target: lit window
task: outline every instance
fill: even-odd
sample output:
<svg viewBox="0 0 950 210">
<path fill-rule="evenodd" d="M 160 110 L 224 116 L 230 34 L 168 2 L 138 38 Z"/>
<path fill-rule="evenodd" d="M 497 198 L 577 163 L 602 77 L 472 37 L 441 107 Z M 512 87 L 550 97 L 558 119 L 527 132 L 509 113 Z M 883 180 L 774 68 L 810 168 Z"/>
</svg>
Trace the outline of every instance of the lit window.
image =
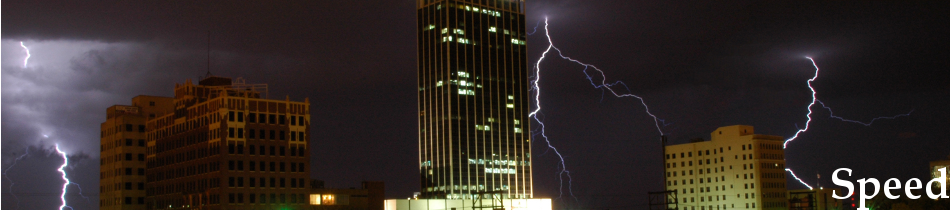
<svg viewBox="0 0 950 210">
<path fill-rule="evenodd" d="M 516 127 L 514 129 L 515 134 L 516 133 L 522 133 L 522 130 L 520 128 Z"/>
<path fill-rule="evenodd" d="M 443 81 L 439 81 L 436 83 L 436 87 L 439 87 L 443 85 Z"/>
<path fill-rule="evenodd" d="M 468 78 L 470 77 L 470 74 L 466 72 L 462 71 L 459 71 L 457 72 L 459 77 Z"/>
<path fill-rule="evenodd" d="M 508 99 L 510 100 L 514 100 L 514 96 L 512 95 L 508 95 Z"/>
<path fill-rule="evenodd" d="M 494 32 L 492 33 L 497 32 L 497 28 L 493 26 L 488 29 L 489 32 Z"/>
<path fill-rule="evenodd" d="M 504 34 L 508 35 L 509 33 L 510 35 L 510 31 L 506 29 L 504 29 Z"/>
<path fill-rule="evenodd" d="M 430 25 L 432 24 L 428 25 L 428 26 L 427 30 L 431 30 L 435 28 L 435 25 Z"/>
<path fill-rule="evenodd" d="M 488 125 L 475 125 L 476 130 L 486 131 L 490 131 L 490 126 Z"/>
<path fill-rule="evenodd" d="M 463 29 L 455 29 L 455 34 L 463 35 L 465 34 Z"/>
<path fill-rule="evenodd" d="M 517 125 L 521 124 L 520 123 L 520 120 L 514 120 L 514 124 Z"/>
<path fill-rule="evenodd" d="M 495 119 L 493 118 L 487 118 L 487 122 L 495 122 Z"/>
<path fill-rule="evenodd" d="M 322 204 L 321 199 L 321 194 L 311 194 L 310 197 L 310 204 L 313 205 L 320 205 Z"/>
<path fill-rule="evenodd" d="M 441 31 L 442 34 L 444 34 L 448 32 L 448 28 L 443 28 Z"/>
<path fill-rule="evenodd" d="M 509 103 L 509 104 L 506 105 L 508 109 L 509 108 L 514 108 L 514 104 Z"/>
</svg>

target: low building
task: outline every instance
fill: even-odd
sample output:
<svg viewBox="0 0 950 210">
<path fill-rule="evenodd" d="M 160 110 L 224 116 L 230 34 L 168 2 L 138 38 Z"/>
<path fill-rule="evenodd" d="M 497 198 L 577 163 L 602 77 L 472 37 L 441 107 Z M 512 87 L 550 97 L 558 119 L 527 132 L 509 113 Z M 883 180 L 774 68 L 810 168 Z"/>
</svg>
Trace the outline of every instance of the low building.
<svg viewBox="0 0 950 210">
<path fill-rule="evenodd" d="M 551 199 L 462 199 L 389 199 L 384 201 L 385 210 L 456 210 L 479 209 L 499 209 L 536 210 L 551 210 L 552 206 Z"/>
<path fill-rule="evenodd" d="M 950 161 L 950 157 L 949 155 L 947 160 L 942 160 L 934 161 L 930 162 L 930 169 L 931 179 L 937 178 L 941 176 L 939 169 L 946 169 L 945 172 L 950 173 Z M 948 183 L 950 183 L 950 176 L 948 176 L 944 178 L 947 178 Z M 942 186 L 936 184 L 936 188 L 938 189 Z"/>
<path fill-rule="evenodd" d="M 354 188 L 342 189 L 324 188 L 323 181 L 317 180 L 311 181 L 311 190 L 309 198 L 310 205 L 309 209 L 314 210 L 383 210 L 384 186 L 384 182 L 370 182 L 364 181 L 359 189 Z"/>
<path fill-rule="evenodd" d="M 734 125 L 719 128 L 711 133 L 711 140 L 696 139 L 689 143 L 665 146 L 665 185 L 667 191 L 677 191 L 678 206 L 683 210 L 758 209 L 788 209 L 783 144 L 784 139 L 779 136 L 755 134 L 752 126 L 742 125 Z"/>
<path fill-rule="evenodd" d="M 843 209 L 849 206 L 844 203 L 848 201 L 833 198 L 832 194 L 835 190 L 839 195 L 843 195 L 847 192 L 839 188 L 820 188 L 811 190 L 807 189 L 797 190 L 789 190 L 788 192 L 789 210 L 830 210 Z"/>
</svg>

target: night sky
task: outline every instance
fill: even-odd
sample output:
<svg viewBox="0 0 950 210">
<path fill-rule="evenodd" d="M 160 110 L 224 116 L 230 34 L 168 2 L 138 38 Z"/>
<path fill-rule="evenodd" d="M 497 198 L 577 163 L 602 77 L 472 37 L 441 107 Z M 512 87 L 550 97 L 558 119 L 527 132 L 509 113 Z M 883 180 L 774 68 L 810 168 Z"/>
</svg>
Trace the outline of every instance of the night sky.
<svg viewBox="0 0 950 210">
<path fill-rule="evenodd" d="M 250 83 L 268 83 L 273 99 L 311 100 L 312 177 L 326 181 L 328 187 L 343 188 L 358 187 L 361 180 L 385 181 L 387 198 L 404 198 L 419 190 L 417 133 L 416 1 L 217 1 L 213 2 L 149 1 L 31 1 L 2 1 L 2 128 L 3 210 L 17 207 L 10 190 L 19 195 L 19 209 L 57 209 L 62 182 L 56 170 L 63 161 L 49 150 L 57 143 L 70 155 L 70 178 L 84 189 L 89 201 L 73 194 L 78 188 L 71 186 L 67 201 L 77 209 L 97 209 L 99 127 L 108 106 L 129 103 L 135 95 L 172 96 L 174 84 L 196 79 L 208 72 L 207 45 L 210 30 L 210 72 L 216 75 L 245 78 Z M 928 162 L 950 156 L 950 38 L 950 2 L 908 2 L 634 1 L 529 0 L 526 4 L 528 32 L 539 22 L 538 32 L 528 37 L 529 60 L 537 60 L 547 45 L 542 19 L 549 17 L 551 39 L 567 55 L 604 69 L 607 82 L 622 81 L 630 88 L 617 90 L 642 96 L 654 114 L 672 124 L 662 128 L 673 143 L 684 143 L 693 138 L 707 138 L 718 127 L 737 124 L 754 125 L 757 133 L 789 137 L 805 125 L 811 94 L 806 81 L 814 76 L 814 67 L 804 56 L 812 56 L 822 70 L 814 84 L 819 99 L 834 110 L 834 115 L 862 121 L 914 111 L 909 117 L 877 121 L 870 127 L 829 118 L 830 112 L 815 105 L 810 129 L 786 148 L 786 164 L 807 182 L 830 186 L 831 171 L 844 167 L 854 169 L 854 180 L 865 177 L 910 179 L 928 177 Z M 592 86 L 583 73 L 584 67 L 551 57 L 542 63 L 541 98 L 548 137 L 565 157 L 573 179 L 573 199 L 566 189 L 559 192 L 557 157 L 539 140 L 534 144 L 535 196 L 558 198 L 555 206 L 594 209 L 646 209 L 647 192 L 662 190 L 660 136 L 640 102 L 632 98 L 615 98 Z M 24 69 L 21 41 L 32 50 L 28 65 Z M 789 177 L 788 189 L 805 188 Z M 27 150 L 31 153 L 14 165 L 12 161 Z"/>
</svg>

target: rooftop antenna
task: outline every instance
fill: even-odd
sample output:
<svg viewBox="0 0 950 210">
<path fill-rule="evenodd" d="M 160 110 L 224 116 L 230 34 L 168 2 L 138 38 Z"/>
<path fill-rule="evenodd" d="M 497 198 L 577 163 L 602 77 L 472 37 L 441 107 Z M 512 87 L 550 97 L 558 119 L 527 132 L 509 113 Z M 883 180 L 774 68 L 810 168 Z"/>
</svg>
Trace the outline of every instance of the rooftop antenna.
<svg viewBox="0 0 950 210">
<path fill-rule="evenodd" d="M 207 70 L 206 77 L 212 76 L 211 72 L 210 71 L 210 40 L 210 29 L 207 34 Z"/>
</svg>

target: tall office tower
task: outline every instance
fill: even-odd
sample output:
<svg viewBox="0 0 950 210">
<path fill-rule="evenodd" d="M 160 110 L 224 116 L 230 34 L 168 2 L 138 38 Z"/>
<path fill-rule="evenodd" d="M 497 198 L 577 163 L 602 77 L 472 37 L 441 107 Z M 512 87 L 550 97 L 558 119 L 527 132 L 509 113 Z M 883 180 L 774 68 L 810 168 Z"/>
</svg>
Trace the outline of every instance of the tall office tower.
<svg viewBox="0 0 950 210">
<path fill-rule="evenodd" d="M 152 96 L 138 96 L 133 98 L 131 106 L 125 105 L 115 105 L 107 108 L 107 120 L 101 124 L 100 173 L 100 183 L 99 190 L 100 194 L 99 207 L 104 210 L 115 210 L 144 209 L 146 193 L 145 187 L 146 179 L 146 162 L 145 158 L 146 150 L 146 123 L 147 119 L 173 112 L 172 98 Z"/>
<path fill-rule="evenodd" d="M 309 154 L 308 149 L 309 101 L 272 100 L 266 98 L 266 84 L 246 84 L 239 78 L 233 82 L 230 78 L 210 76 L 199 81 L 197 85 L 187 81 L 183 84 L 176 84 L 174 91 L 173 112 L 147 120 L 147 179 L 146 188 L 148 196 L 146 201 L 148 209 L 227 209 L 231 210 L 254 209 L 303 209 L 308 207 Z"/>
<path fill-rule="evenodd" d="M 666 146 L 665 162 L 666 168 L 666 190 L 677 191 L 679 205 L 683 210 L 726 209 L 788 209 L 783 145 L 784 139 L 778 136 L 755 134 L 752 126 L 734 125 L 719 128 L 711 134 L 711 141 L 705 141 L 698 139 L 686 144 Z"/>
<path fill-rule="evenodd" d="M 529 117 L 529 71 L 527 67 L 524 4 L 523 0 L 418 0 L 418 59 L 419 155 L 422 198 L 469 199 L 487 194 L 502 195 L 508 198 L 533 198 Z"/>
</svg>

